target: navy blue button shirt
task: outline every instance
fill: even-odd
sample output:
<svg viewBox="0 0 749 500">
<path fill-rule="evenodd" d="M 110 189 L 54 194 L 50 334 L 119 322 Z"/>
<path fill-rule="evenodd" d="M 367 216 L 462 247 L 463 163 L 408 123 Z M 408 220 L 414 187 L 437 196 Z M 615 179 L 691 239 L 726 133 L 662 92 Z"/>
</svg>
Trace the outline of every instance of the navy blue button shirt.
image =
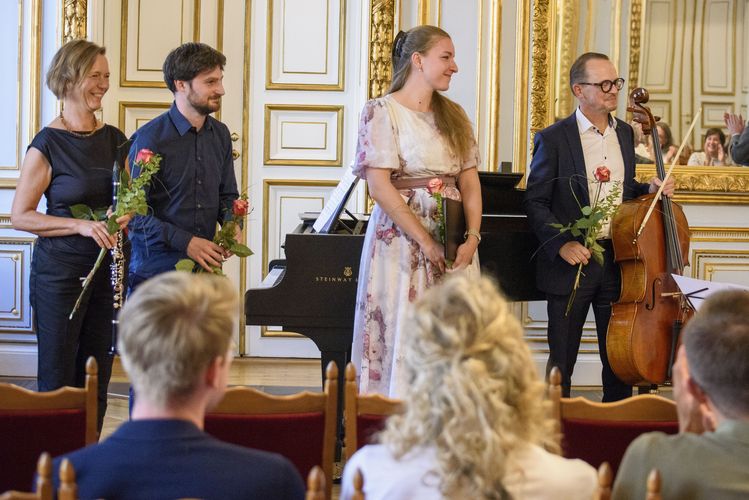
<svg viewBox="0 0 749 500">
<path fill-rule="evenodd" d="M 186 250 L 189 242 L 194 235 L 212 241 L 216 231 L 216 226 L 231 218 L 231 207 L 238 194 L 233 164 L 230 134 L 226 125 L 209 116 L 199 131 L 194 128 L 173 103 L 169 111 L 155 118 L 139 129 L 132 137 L 133 143 L 130 150 L 130 161 L 133 177 L 137 177 L 140 172 L 134 161 L 138 151 L 144 148 L 162 156 L 159 172 L 153 177 L 147 192 L 149 215 L 134 217 L 129 226 L 129 235 L 132 245 L 130 274 L 143 279 L 174 269 L 177 260 L 187 257 Z"/>
</svg>

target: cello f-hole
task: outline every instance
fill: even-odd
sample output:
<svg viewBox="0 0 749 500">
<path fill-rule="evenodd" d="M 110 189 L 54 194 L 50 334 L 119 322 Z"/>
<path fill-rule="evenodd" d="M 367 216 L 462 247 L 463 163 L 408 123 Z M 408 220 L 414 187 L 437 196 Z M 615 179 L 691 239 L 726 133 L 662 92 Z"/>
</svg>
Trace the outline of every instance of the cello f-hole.
<svg viewBox="0 0 749 500">
<path fill-rule="evenodd" d="M 650 303 L 646 303 L 645 305 L 646 309 L 650 311 L 654 309 L 656 300 L 656 285 L 661 285 L 662 283 L 661 278 L 657 278 L 653 280 L 653 283 L 651 287 L 651 296 Z"/>
</svg>

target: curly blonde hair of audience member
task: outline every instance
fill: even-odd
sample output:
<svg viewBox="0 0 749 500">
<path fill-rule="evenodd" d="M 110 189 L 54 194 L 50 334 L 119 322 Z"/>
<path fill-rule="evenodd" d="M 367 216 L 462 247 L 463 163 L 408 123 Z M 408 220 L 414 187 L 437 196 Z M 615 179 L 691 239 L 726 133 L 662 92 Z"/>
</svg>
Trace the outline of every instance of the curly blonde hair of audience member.
<svg viewBox="0 0 749 500">
<path fill-rule="evenodd" d="M 508 462 L 514 451 L 528 444 L 537 444 L 558 452 L 558 437 L 544 395 L 545 388 L 538 375 L 528 347 L 523 339 L 521 326 L 492 281 L 486 278 L 471 278 L 462 272 L 450 277 L 440 286 L 430 289 L 415 306 L 404 332 L 404 361 L 407 379 L 405 399 L 408 403 L 404 414 L 391 417 L 379 438 L 398 459 L 419 446 L 435 446 L 439 470 L 435 471 L 440 483 L 440 490 L 447 498 L 502 498 L 507 497 L 503 482 Z"/>
<path fill-rule="evenodd" d="M 473 135 L 471 123 L 463 109 L 457 104 L 437 91 L 432 94 L 431 108 L 434 114 L 435 124 L 440 133 L 445 137 L 453 152 L 461 159 L 466 159 L 473 145 Z M 450 38 L 449 34 L 440 28 L 429 25 L 420 25 L 409 30 L 406 34 L 398 55 L 393 54 L 393 76 L 387 94 L 400 90 L 406 82 L 412 71 L 411 57 L 415 53 L 426 54 L 441 38 Z"/>
<path fill-rule="evenodd" d="M 137 394 L 154 404 L 168 405 L 181 402 L 190 395 L 197 385 L 203 372 L 216 357 L 227 355 L 236 323 L 235 319 L 238 309 L 238 295 L 227 278 L 210 275 L 172 271 L 147 280 L 129 297 L 120 313 L 118 347 L 124 367 L 132 381 Z"/>
<path fill-rule="evenodd" d="M 47 73 L 46 82 L 48 87 L 58 99 L 65 99 L 69 92 L 85 78 L 93 66 L 98 55 L 105 55 L 105 48 L 86 40 L 76 39 L 66 43 L 54 54 Z"/>
</svg>

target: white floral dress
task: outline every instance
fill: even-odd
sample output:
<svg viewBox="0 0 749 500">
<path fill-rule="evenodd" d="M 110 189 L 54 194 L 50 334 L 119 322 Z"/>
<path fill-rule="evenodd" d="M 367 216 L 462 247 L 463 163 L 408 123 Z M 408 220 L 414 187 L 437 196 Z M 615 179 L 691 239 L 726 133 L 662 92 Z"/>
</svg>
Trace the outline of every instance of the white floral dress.
<svg viewBox="0 0 749 500">
<path fill-rule="evenodd" d="M 359 388 L 362 393 L 377 393 L 400 398 L 404 383 L 401 348 L 404 323 L 410 304 L 420 297 L 424 290 L 440 281 L 442 274 L 423 254 L 418 244 L 404 233 L 379 206 L 375 205 L 369 220 L 361 257 L 356 304 L 352 357 L 360 377 Z M 416 112 L 401 105 L 391 95 L 368 101 L 362 112 L 354 172 L 364 179 L 369 168 L 392 169 L 391 179 L 426 178 L 441 176 L 457 176 L 461 170 L 478 167 L 478 151 L 475 143 L 466 159 L 461 161 L 451 150 L 437 129 L 431 112 Z M 423 226 L 438 240 L 439 230 L 436 201 L 425 188 L 399 189 L 401 195 Z M 457 200 L 461 199 L 457 187 L 447 187 L 443 196 Z M 476 254 L 467 272 L 479 274 L 478 259 Z"/>
</svg>

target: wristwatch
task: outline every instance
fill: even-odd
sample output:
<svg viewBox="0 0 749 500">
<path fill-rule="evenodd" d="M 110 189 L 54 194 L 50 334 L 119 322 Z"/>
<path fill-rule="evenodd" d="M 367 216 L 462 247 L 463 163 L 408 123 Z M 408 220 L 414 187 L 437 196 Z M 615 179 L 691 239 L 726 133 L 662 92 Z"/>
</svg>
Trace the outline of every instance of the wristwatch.
<svg viewBox="0 0 749 500">
<path fill-rule="evenodd" d="M 468 229 L 464 234 L 464 239 L 467 240 L 469 236 L 473 236 L 476 237 L 479 243 L 481 242 L 481 236 L 479 231 L 475 229 Z"/>
</svg>

